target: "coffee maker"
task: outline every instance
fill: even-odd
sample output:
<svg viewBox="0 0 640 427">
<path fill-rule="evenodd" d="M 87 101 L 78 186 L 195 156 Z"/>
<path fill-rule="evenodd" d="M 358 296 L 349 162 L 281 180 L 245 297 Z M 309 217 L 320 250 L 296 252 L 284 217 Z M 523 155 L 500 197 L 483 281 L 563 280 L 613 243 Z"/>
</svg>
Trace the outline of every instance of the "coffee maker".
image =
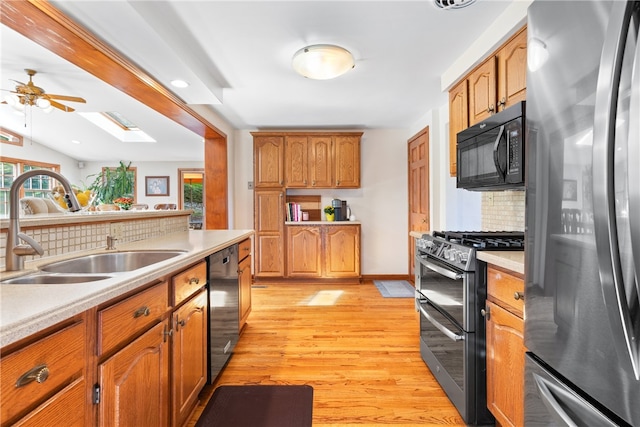
<svg viewBox="0 0 640 427">
<path fill-rule="evenodd" d="M 335 221 L 348 221 L 349 219 L 347 213 L 347 202 L 343 200 L 337 199 L 332 199 L 332 206 L 334 209 L 335 217 Z"/>
</svg>

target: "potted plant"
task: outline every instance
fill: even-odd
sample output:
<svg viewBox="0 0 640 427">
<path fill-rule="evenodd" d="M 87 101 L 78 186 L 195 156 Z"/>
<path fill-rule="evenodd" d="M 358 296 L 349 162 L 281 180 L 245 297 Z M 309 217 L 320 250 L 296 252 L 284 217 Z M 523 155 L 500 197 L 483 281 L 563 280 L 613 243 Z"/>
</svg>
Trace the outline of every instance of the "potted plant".
<svg viewBox="0 0 640 427">
<path fill-rule="evenodd" d="M 327 221 L 334 221 L 335 219 L 335 211 L 333 207 L 329 205 L 324 207 L 324 211 L 325 215 Z"/>
<path fill-rule="evenodd" d="M 104 204 L 113 204 L 115 199 L 122 198 L 133 198 L 134 188 L 134 172 L 129 169 L 131 162 L 127 164 L 120 160 L 118 167 L 114 168 L 104 167 L 101 172 L 95 175 L 95 179 L 89 188 L 94 193 L 96 200 Z"/>
</svg>

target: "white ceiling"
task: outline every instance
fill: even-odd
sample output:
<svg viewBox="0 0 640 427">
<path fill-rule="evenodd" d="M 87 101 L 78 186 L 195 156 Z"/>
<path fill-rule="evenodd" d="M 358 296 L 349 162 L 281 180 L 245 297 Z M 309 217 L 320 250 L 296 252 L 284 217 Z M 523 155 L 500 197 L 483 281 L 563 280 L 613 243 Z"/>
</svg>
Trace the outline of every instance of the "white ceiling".
<svg viewBox="0 0 640 427">
<path fill-rule="evenodd" d="M 238 129 L 299 128 L 347 128 L 351 129 L 408 128 L 427 112 L 447 102 L 447 95 L 441 91 L 440 77 L 510 4 L 512 0 L 480 0 L 467 8 L 445 11 L 436 8 L 431 0 L 397 1 L 182 1 L 109 1 L 55 0 L 54 4 L 146 71 L 197 110 L 211 109 Z M 121 143 L 73 113 L 35 111 L 26 118 L 15 115 L 8 105 L 0 105 L 1 125 L 79 160 L 109 160 L 158 161 L 203 160 L 201 138 L 1 25 L 1 89 L 13 89 L 12 79 L 27 82 L 24 67 L 38 70 L 33 82 L 50 93 L 85 97 L 87 104 L 67 103 L 79 111 L 119 111 L 156 139 L 156 143 Z M 335 80 L 315 81 L 298 76 L 291 68 L 291 56 L 303 46 L 319 43 L 339 44 L 355 55 L 356 68 Z M 178 77 L 192 84 L 188 89 L 173 89 L 168 83 Z M 83 141 L 81 145 L 71 144 L 71 139 Z"/>
</svg>

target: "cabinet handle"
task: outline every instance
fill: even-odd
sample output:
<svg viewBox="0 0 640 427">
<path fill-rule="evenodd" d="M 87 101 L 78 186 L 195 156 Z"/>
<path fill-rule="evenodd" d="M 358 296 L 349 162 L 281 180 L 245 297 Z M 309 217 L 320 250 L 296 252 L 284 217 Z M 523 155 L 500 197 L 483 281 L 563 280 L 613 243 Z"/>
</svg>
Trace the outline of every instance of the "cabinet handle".
<svg viewBox="0 0 640 427">
<path fill-rule="evenodd" d="M 182 327 L 184 327 L 186 325 L 186 321 L 183 319 L 184 320 L 179 320 L 177 323 Z"/>
<path fill-rule="evenodd" d="M 337 182 L 337 186 L 340 186 L 341 185 L 341 181 L 338 180 Z"/>
<path fill-rule="evenodd" d="M 167 337 L 171 337 L 173 334 L 173 329 L 168 329 L 167 331 L 167 326 L 165 325 L 163 332 L 163 342 L 167 342 Z"/>
<path fill-rule="evenodd" d="M 133 316 L 134 318 L 138 318 L 144 316 L 149 316 L 150 314 L 150 310 L 147 306 L 143 306 L 134 312 Z"/>
<path fill-rule="evenodd" d="M 315 186 L 316 185 L 316 181 L 314 179 L 312 182 L 312 186 Z"/>
<path fill-rule="evenodd" d="M 500 108 L 501 106 L 503 110 L 506 105 L 506 98 L 504 97 L 498 102 L 498 107 Z"/>
<path fill-rule="evenodd" d="M 47 380 L 49 374 L 49 370 L 46 364 L 42 364 L 35 367 L 31 369 L 18 378 L 15 384 L 15 387 L 18 388 L 26 385 L 34 381 L 38 383 L 42 383 Z"/>
<path fill-rule="evenodd" d="M 524 293 L 522 292 L 517 292 L 517 290 L 514 294 L 514 299 L 517 300 L 524 300 Z"/>
<path fill-rule="evenodd" d="M 306 187 L 307 184 L 307 182 L 306 178 L 303 182 L 303 183 Z"/>
<path fill-rule="evenodd" d="M 189 285 L 196 284 L 196 285 L 199 284 L 199 279 L 198 277 L 194 277 L 188 280 L 190 281 L 188 283 Z"/>
<path fill-rule="evenodd" d="M 494 104 L 490 104 L 492 105 L 487 109 L 487 112 L 491 114 L 491 112 L 492 114 L 495 110 Z"/>
<path fill-rule="evenodd" d="M 481 314 L 486 320 L 490 320 L 490 310 L 488 306 L 486 309 L 481 309 Z"/>
</svg>

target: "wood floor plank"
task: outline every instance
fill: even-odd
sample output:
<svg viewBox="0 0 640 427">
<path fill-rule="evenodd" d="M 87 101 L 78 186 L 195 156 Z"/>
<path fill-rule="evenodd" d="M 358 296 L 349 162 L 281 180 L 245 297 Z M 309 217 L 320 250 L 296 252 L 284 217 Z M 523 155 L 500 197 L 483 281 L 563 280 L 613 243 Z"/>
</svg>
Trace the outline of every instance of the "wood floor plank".
<svg viewBox="0 0 640 427">
<path fill-rule="evenodd" d="M 214 385 L 205 387 L 201 395 L 201 402 L 186 427 L 193 427 L 215 388 L 220 385 L 255 384 L 308 384 L 314 388 L 313 426 L 378 426 L 387 424 L 425 426 L 464 426 L 464 422 L 420 357 L 418 335 L 418 318 L 412 298 L 383 298 L 370 280 L 359 285 L 301 284 L 270 284 L 252 288 L 252 313 L 230 361 Z M 307 305 L 319 301 L 324 303 L 330 300 L 334 305 Z"/>
</svg>

